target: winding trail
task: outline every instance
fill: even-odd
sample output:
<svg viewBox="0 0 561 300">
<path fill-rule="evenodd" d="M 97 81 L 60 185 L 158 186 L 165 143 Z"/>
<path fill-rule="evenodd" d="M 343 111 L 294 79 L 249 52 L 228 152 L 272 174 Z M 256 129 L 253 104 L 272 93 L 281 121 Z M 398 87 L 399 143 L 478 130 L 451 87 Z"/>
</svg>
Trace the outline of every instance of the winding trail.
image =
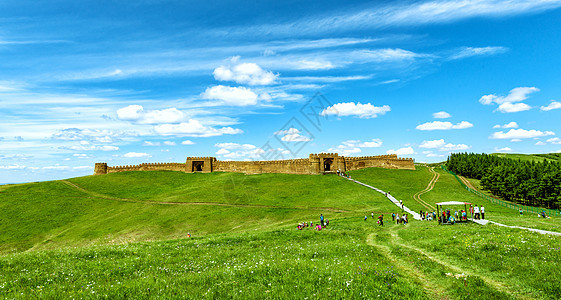
<svg viewBox="0 0 561 300">
<path fill-rule="evenodd" d="M 161 201 L 139 200 L 124 198 L 115 197 L 91 191 L 84 188 L 76 184 L 66 180 L 59 180 L 64 183 L 70 187 L 78 190 L 95 198 L 99 198 L 109 200 L 124 202 L 144 204 L 161 205 L 200 205 L 217 206 L 234 207 L 257 208 L 279 209 L 302 210 L 319 210 L 344 213 L 345 212 L 351 212 L 343 209 L 336 208 L 316 207 L 310 207 L 306 208 L 300 207 L 287 207 L 273 206 L 263 205 L 241 204 L 228 203 L 212 202 L 175 202 Z"/>
<path fill-rule="evenodd" d="M 418 220 L 422 220 L 420 215 L 418 214 L 420 213 L 415 212 L 403 205 L 400 205 L 400 203 L 396 198 L 382 190 L 371 186 L 356 180 L 350 178 L 346 178 L 349 180 L 366 187 L 374 190 L 383 194 L 393 203 L 401 209 L 402 209 L 408 213 L 413 216 L 414 219 Z"/>
<path fill-rule="evenodd" d="M 468 269 L 459 267 L 457 262 L 438 255 L 429 251 L 411 245 L 402 240 L 396 232 L 394 227 L 389 232 L 390 238 L 378 240 L 380 242 L 376 243 L 374 241 L 379 233 L 372 233 L 367 236 L 366 241 L 367 244 L 378 249 L 382 255 L 386 256 L 391 261 L 395 263 L 397 267 L 415 278 L 425 290 L 437 298 L 446 299 L 441 297 L 446 294 L 446 288 L 443 284 L 442 278 L 436 275 L 428 273 L 407 260 L 415 259 L 408 254 L 404 255 L 395 254 L 392 252 L 405 249 L 424 261 L 430 261 L 436 265 L 443 273 L 447 271 L 479 278 L 487 285 L 514 298 L 524 299 L 525 297 L 517 294 L 516 291 L 511 291 L 508 285 L 481 274 L 472 272 Z"/>
<path fill-rule="evenodd" d="M 413 199 L 426 208 L 430 210 L 436 210 L 436 207 L 422 200 L 420 196 L 432 190 L 434 187 L 440 176 L 440 174 L 434 171 L 434 167 L 427 167 L 430 173 L 434 174 L 429 183 L 425 189 L 416 193 L 413 195 Z"/>
</svg>

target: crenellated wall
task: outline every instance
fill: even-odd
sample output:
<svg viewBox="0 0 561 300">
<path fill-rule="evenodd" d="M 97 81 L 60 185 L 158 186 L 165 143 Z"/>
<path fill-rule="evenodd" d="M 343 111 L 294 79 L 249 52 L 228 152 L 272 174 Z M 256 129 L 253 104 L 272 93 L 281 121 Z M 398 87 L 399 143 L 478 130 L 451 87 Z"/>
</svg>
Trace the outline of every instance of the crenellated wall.
<svg viewBox="0 0 561 300">
<path fill-rule="evenodd" d="M 414 170 L 414 160 L 410 158 L 398 158 L 395 154 L 375 156 L 349 157 L 338 156 L 338 153 L 322 153 L 318 154 L 310 154 L 309 158 L 303 159 L 278 160 L 272 161 L 220 161 L 213 157 L 188 157 L 185 163 L 145 163 L 138 165 L 132 165 L 108 167 L 106 163 L 95 163 L 94 175 L 99 175 L 103 174 L 127 171 L 137 171 L 166 170 L 188 172 L 200 172 L 204 173 L 215 172 L 237 172 L 249 174 L 274 173 L 303 174 L 318 174 L 333 173 L 338 170 L 347 171 L 355 170 L 372 167 L 377 167 L 395 169 L 407 169 Z"/>
</svg>

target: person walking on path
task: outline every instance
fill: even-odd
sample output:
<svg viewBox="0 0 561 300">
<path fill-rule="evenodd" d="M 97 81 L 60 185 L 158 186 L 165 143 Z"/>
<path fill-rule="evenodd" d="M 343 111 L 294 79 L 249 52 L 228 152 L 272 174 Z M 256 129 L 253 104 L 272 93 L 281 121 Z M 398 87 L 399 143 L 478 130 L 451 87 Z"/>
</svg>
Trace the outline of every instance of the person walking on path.
<svg viewBox="0 0 561 300">
<path fill-rule="evenodd" d="M 402 200 L 399 200 L 400 205 L 403 211 L 403 206 L 404 208 Z"/>
<path fill-rule="evenodd" d="M 383 226 L 383 214 L 378 217 L 378 222 L 380 226 Z"/>
<path fill-rule="evenodd" d="M 479 216 L 480 212 L 479 207 L 476 205 L 475 204 L 474 211 L 475 219 L 478 219 L 476 220 L 480 219 L 480 214 Z"/>
<path fill-rule="evenodd" d="M 485 212 L 485 209 L 483 205 L 480 207 L 481 219 L 485 219 L 485 214 L 484 216 Z"/>
</svg>

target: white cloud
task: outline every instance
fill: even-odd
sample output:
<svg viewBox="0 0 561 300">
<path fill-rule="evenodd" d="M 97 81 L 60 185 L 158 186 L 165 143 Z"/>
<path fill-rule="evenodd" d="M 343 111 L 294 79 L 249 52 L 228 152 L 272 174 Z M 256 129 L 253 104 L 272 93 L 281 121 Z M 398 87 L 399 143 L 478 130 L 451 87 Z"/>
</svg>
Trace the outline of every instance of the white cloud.
<svg viewBox="0 0 561 300">
<path fill-rule="evenodd" d="M 510 113 L 524 111 L 531 109 L 529 105 L 520 102 L 527 99 L 529 94 L 539 91 L 539 89 L 535 87 L 519 87 L 511 90 L 507 96 L 499 96 L 492 94 L 482 96 L 479 100 L 480 103 L 486 105 L 490 105 L 494 103 L 500 106 L 496 109 L 503 113 Z"/>
<path fill-rule="evenodd" d="M 164 141 L 164 144 L 168 146 L 175 146 L 176 144 L 175 142 L 171 141 Z"/>
<path fill-rule="evenodd" d="M 516 138 L 514 139 L 509 140 L 512 142 L 522 142 L 522 139 Z"/>
<path fill-rule="evenodd" d="M 389 2 L 385 5 L 374 1 L 372 5 L 344 12 L 339 11 L 319 17 L 308 16 L 295 22 L 283 23 L 272 22 L 268 25 L 261 24 L 250 27 L 243 27 L 238 34 L 245 34 L 259 32 L 268 36 L 272 34 L 287 34 L 291 36 L 297 34 L 304 35 L 336 32 L 355 29 L 362 30 L 404 26 L 419 26 L 427 24 L 437 24 L 446 23 L 473 18 L 494 18 L 533 13 L 554 9 L 561 5 L 557 0 L 492 0 L 486 1 L 480 0 L 476 1 L 448 0 L 433 0 L 431 1 L 407 1 Z"/>
<path fill-rule="evenodd" d="M 444 140 L 442 139 L 439 140 L 425 141 L 423 141 L 419 147 L 422 148 L 429 148 L 427 149 L 439 148 L 445 145 L 446 144 Z"/>
<path fill-rule="evenodd" d="M 217 155 L 221 155 L 230 153 L 230 151 L 226 149 L 219 149 L 216 153 Z"/>
<path fill-rule="evenodd" d="M 561 144 L 561 139 L 557 137 L 553 138 L 551 138 L 546 141 L 550 143 L 553 144 Z"/>
<path fill-rule="evenodd" d="M 128 121 L 141 124 L 155 124 L 174 123 L 178 123 L 186 119 L 186 114 L 180 111 L 175 108 L 170 108 L 162 110 L 151 110 L 145 111 L 143 107 L 139 105 L 130 105 L 128 106 L 117 110 L 117 115 L 120 120 Z"/>
<path fill-rule="evenodd" d="M 435 121 L 431 122 L 428 122 L 417 126 L 416 129 L 421 130 L 429 131 L 432 130 L 443 130 L 460 129 L 464 129 L 473 127 L 473 124 L 470 123 L 466 121 L 461 121 L 461 122 L 454 125 L 450 122 Z"/>
<path fill-rule="evenodd" d="M 105 143 L 109 143 L 114 141 L 123 138 L 137 135 L 137 133 L 128 131 L 115 131 L 107 129 L 89 129 L 69 128 L 65 128 L 67 129 L 58 130 L 53 134 L 51 136 L 52 139 L 70 141 L 75 141 L 79 140 L 87 143 L 92 142 Z"/>
<path fill-rule="evenodd" d="M 16 164 L 14 165 L 0 165 L 0 169 L 11 170 L 22 170 L 27 168 L 27 167 L 22 165 Z"/>
<path fill-rule="evenodd" d="M 542 141 L 539 141 L 535 143 L 535 145 L 540 146 L 546 145 L 546 143 Z"/>
<path fill-rule="evenodd" d="M 366 50 L 361 50 L 353 51 L 351 55 L 356 58 L 365 61 L 378 63 L 385 62 L 407 61 L 411 61 L 419 57 L 427 57 L 427 54 L 420 54 L 406 50 L 397 48 L 393 49 L 389 48 L 384 49 Z"/>
<path fill-rule="evenodd" d="M 532 107 L 524 103 L 516 103 L 514 104 L 509 102 L 505 102 L 507 103 L 500 104 L 497 110 L 503 113 L 511 113 L 525 111 L 532 109 L 530 108 Z"/>
<path fill-rule="evenodd" d="M 495 148 L 495 152 L 512 152 L 512 149 L 508 147 L 503 147 L 505 148 Z"/>
<path fill-rule="evenodd" d="M 450 114 L 444 111 L 439 111 L 441 112 L 433 113 L 433 118 L 443 119 L 446 118 L 450 118 L 451 116 Z"/>
<path fill-rule="evenodd" d="M 64 166 L 57 164 L 53 166 L 46 166 L 41 168 L 41 169 L 46 170 L 67 170 L 71 168 L 68 166 Z"/>
<path fill-rule="evenodd" d="M 254 105 L 258 104 L 259 96 L 249 88 L 241 87 L 234 87 L 219 85 L 207 88 L 201 95 L 202 99 L 218 100 L 227 105 L 238 106 L 243 106 Z"/>
<path fill-rule="evenodd" d="M 169 136 L 170 135 L 182 136 L 197 137 L 207 137 L 218 136 L 228 134 L 240 134 L 244 132 L 242 130 L 229 127 L 213 128 L 215 127 L 205 126 L 198 121 L 191 118 L 187 123 L 173 124 L 164 124 L 155 126 L 155 130 L 157 134 Z"/>
<path fill-rule="evenodd" d="M 61 149 L 72 150 L 81 151 L 115 151 L 119 150 L 119 147 L 115 146 L 101 145 L 85 145 L 83 144 L 79 146 L 62 146 L 58 148 Z"/>
<path fill-rule="evenodd" d="M 247 144 L 229 143 L 219 143 L 215 144 L 215 147 L 231 150 L 249 150 L 256 149 L 257 147 L 251 144 Z"/>
<path fill-rule="evenodd" d="M 372 148 L 381 147 L 383 143 L 381 139 L 373 139 L 370 141 L 362 142 L 359 140 L 351 140 L 343 141 L 341 144 L 334 148 L 329 148 L 327 152 L 336 152 L 342 155 L 347 156 L 351 154 L 354 154 L 362 152 L 362 148 Z"/>
<path fill-rule="evenodd" d="M 185 140 L 184 142 L 183 140 L 181 144 L 184 145 L 191 145 L 195 144 L 194 142 L 189 140 Z"/>
<path fill-rule="evenodd" d="M 492 139 L 520 139 L 533 138 L 547 136 L 551 135 L 555 135 L 555 133 L 551 131 L 546 131 L 544 132 L 536 130 L 513 129 L 512 129 L 505 133 L 502 131 L 496 132 L 492 134 L 489 138 Z"/>
<path fill-rule="evenodd" d="M 300 70 L 327 70 L 335 68 L 335 67 L 330 61 L 322 60 L 301 60 L 294 63 L 293 64 L 295 69 Z"/>
<path fill-rule="evenodd" d="M 243 158 L 244 160 L 257 159 L 261 154 L 265 153 L 265 151 L 251 144 L 227 143 L 218 143 L 214 146 L 220 148 L 215 154 L 220 155 L 228 159 L 239 159 Z"/>
<path fill-rule="evenodd" d="M 276 135 L 280 135 L 284 136 L 280 139 L 283 141 L 290 142 L 304 142 L 311 141 L 311 138 L 301 135 L 299 130 L 295 128 L 290 128 L 287 130 L 276 131 L 274 134 Z"/>
<path fill-rule="evenodd" d="M 490 55 L 502 53 L 508 51 L 508 48 L 502 47 L 463 47 L 455 54 L 450 57 L 450 59 L 458 59 L 475 56 Z"/>
<path fill-rule="evenodd" d="M 143 146 L 159 146 L 161 145 L 160 142 L 154 142 L 148 141 L 144 141 L 143 144 Z"/>
<path fill-rule="evenodd" d="M 542 106 L 539 108 L 543 111 L 549 111 L 555 109 L 561 109 L 561 102 L 559 102 L 552 100 L 550 104 L 547 106 Z"/>
<path fill-rule="evenodd" d="M 385 105 L 380 107 L 374 106 L 370 103 L 365 104 L 350 102 L 344 103 L 338 103 L 328 107 L 321 112 L 320 115 L 325 116 L 331 115 L 342 116 L 356 116 L 360 118 L 375 118 L 379 115 L 383 115 L 391 110 L 389 106 Z"/>
<path fill-rule="evenodd" d="M 405 147 L 395 150 L 391 149 L 386 151 L 387 154 L 406 155 L 415 154 L 415 152 L 413 148 L 411 147 Z"/>
<path fill-rule="evenodd" d="M 243 63 L 230 67 L 221 66 L 215 69 L 213 73 L 216 80 L 223 81 L 233 81 L 240 84 L 257 85 L 267 85 L 274 84 L 279 75 L 274 74 L 270 71 L 265 71 L 258 65 L 254 63 Z"/>
<path fill-rule="evenodd" d="M 90 157 L 86 154 L 81 154 L 75 153 L 77 154 L 73 154 L 74 157 L 82 159 L 89 159 Z"/>
<path fill-rule="evenodd" d="M 150 157 L 152 156 L 146 153 L 130 152 L 127 153 L 123 155 L 123 157 L 132 158 L 137 158 Z"/>
<path fill-rule="evenodd" d="M 470 149 L 471 147 L 467 145 L 463 144 L 456 144 L 446 143 L 443 138 L 439 140 L 425 141 L 423 141 L 419 147 L 422 148 L 433 149 L 437 149 L 440 151 L 458 151 Z"/>
<path fill-rule="evenodd" d="M 499 128 L 503 128 L 507 129 L 512 128 L 517 128 L 520 126 L 515 122 L 514 121 L 503 125 L 496 124 L 498 125 L 496 125 L 492 127 L 496 129 Z"/>
</svg>

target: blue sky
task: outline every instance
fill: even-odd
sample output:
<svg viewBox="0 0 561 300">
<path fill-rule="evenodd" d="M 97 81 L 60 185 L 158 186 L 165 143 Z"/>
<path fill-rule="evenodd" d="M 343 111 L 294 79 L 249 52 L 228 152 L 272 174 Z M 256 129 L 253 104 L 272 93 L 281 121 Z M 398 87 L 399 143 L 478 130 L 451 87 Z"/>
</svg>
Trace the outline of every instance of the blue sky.
<svg viewBox="0 0 561 300">
<path fill-rule="evenodd" d="M 222 160 L 285 159 L 321 152 L 333 152 L 353 156 L 393 153 L 422 162 L 444 161 L 451 151 L 538 153 L 561 152 L 561 130 L 558 119 L 561 115 L 561 34 L 561 1 L 545 0 L 446 1 L 376 1 L 357 4 L 340 1 L 261 1 L 241 4 L 231 1 L 0 1 L 0 184 L 67 178 L 92 174 L 94 162 L 123 165 L 151 162 L 184 162 L 187 156 L 214 156 Z"/>
</svg>

